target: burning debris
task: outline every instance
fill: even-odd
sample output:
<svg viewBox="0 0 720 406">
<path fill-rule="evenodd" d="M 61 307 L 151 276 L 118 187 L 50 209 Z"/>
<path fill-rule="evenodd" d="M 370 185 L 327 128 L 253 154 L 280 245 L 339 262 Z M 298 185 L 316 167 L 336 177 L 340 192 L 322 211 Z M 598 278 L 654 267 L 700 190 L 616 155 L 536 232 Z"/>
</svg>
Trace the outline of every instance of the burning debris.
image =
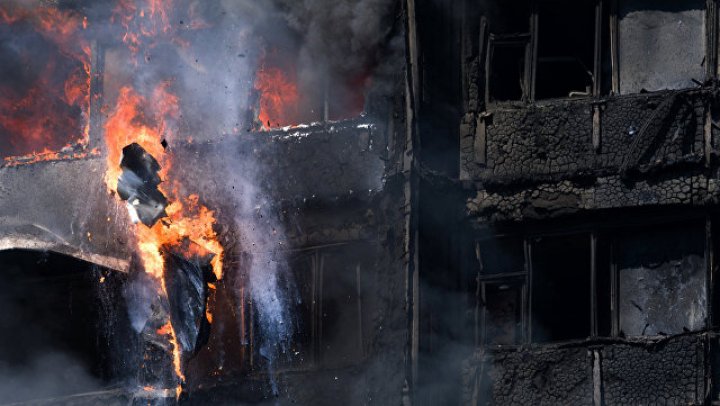
<svg viewBox="0 0 720 406">
<path fill-rule="evenodd" d="M 171 322 L 175 329 L 177 340 L 185 354 L 194 355 L 201 346 L 207 343 L 210 331 L 210 322 L 207 311 L 207 303 L 209 292 L 209 284 L 216 281 L 208 258 L 187 258 L 182 254 L 171 249 L 165 252 L 167 270 L 164 276 L 164 281 L 168 297 Z"/>
<path fill-rule="evenodd" d="M 359 52 L 363 61 L 351 69 L 342 69 L 329 53 L 299 52 L 302 47 L 294 37 L 315 22 L 306 12 L 296 22 L 291 16 L 301 11 L 280 1 L 257 5 L 242 1 L 205 2 L 194 0 L 111 0 L 94 2 L 10 0 L 0 3 L 0 55 L 9 61 L 0 71 L 0 157 L 9 163 L 0 168 L 49 160 L 76 159 L 91 169 L 83 172 L 102 185 L 92 197 L 108 207 L 107 214 L 89 220 L 72 218 L 69 234 L 82 235 L 83 243 L 100 245 L 99 230 L 86 223 L 114 224 L 114 231 L 101 243 L 122 246 L 127 282 L 122 291 L 134 343 L 123 349 L 125 367 L 132 369 L 131 392 L 146 400 L 176 396 L 197 385 L 190 373 L 200 362 L 210 377 L 222 376 L 227 361 L 236 372 L 264 368 L 273 374 L 282 354 L 288 354 L 296 327 L 292 306 L 295 286 L 285 264 L 288 247 L 277 207 L 271 204 L 257 157 L 250 157 L 237 164 L 237 150 L 229 150 L 222 158 L 199 164 L 175 146 L 198 139 L 197 146 L 241 130 L 274 129 L 270 138 L 302 138 L 321 127 L 329 134 L 366 123 L 365 96 L 376 61 L 363 43 L 361 31 L 350 34 L 362 48 L 339 51 L 336 61 Z M 216 366 L 196 355 L 231 340 L 214 336 L 217 331 L 227 333 L 237 327 L 240 338 L 233 337 L 233 355 L 218 350 Z M 389 2 L 377 10 L 354 9 L 358 19 L 387 14 Z M 308 56 L 317 57 L 323 67 L 312 77 L 308 76 Z M 49 172 L 77 162 L 39 166 Z M 222 281 L 226 271 L 235 274 L 235 283 Z M 273 38 L 269 26 L 277 26 L 282 33 Z M 212 167 L 221 167 L 228 172 L 215 176 Z M 333 120 L 360 116 L 362 122 Z M 240 265 L 238 256 L 253 258 Z M 208 47 L 209 43 L 230 44 L 222 47 Z M 277 47 L 282 55 L 269 57 Z M 356 143 L 368 144 L 367 136 Z M 344 144 L 354 148 L 355 139 Z"/>
<path fill-rule="evenodd" d="M 122 159 L 120 165 L 123 171 L 118 181 L 117 191 L 121 199 L 128 202 L 128 209 L 134 222 L 140 221 L 150 228 L 161 218 L 166 216 L 167 198 L 157 189 L 161 181 L 159 174 L 160 166 L 154 157 L 146 152 L 138 143 L 132 143 L 122 149 Z"/>
</svg>

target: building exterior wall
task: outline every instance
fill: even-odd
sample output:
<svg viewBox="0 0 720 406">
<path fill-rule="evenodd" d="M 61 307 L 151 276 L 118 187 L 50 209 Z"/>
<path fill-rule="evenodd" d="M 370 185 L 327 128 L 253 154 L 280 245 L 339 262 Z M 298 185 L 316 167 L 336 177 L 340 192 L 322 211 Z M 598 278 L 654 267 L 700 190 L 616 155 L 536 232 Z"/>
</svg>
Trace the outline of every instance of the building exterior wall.
<svg viewBox="0 0 720 406">
<path fill-rule="evenodd" d="M 714 282 L 718 194 L 716 66 L 716 5 L 714 1 L 669 6 L 622 0 L 587 2 L 596 17 L 595 40 L 585 44 L 594 51 L 594 66 L 588 64 L 590 91 L 546 99 L 548 83 L 540 83 L 538 70 L 549 52 L 543 48 L 547 7 L 564 7 L 563 2 L 528 2 L 527 15 L 523 7 L 496 2 L 434 5 L 450 15 L 457 6 L 461 8 L 454 31 L 443 40 L 457 43 L 463 88 L 457 93 L 458 178 L 448 170 L 427 170 L 426 195 L 462 190 L 464 206 L 448 217 L 462 246 L 445 272 L 447 277 L 467 281 L 452 294 L 469 296 L 465 308 L 471 321 L 455 324 L 470 335 L 455 362 L 463 372 L 455 379 L 463 394 L 460 404 L 701 404 L 716 399 L 714 336 L 717 302 Z M 498 69 L 493 54 L 501 46 L 522 48 L 518 78 L 503 83 L 520 86 L 516 93 L 499 91 L 493 69 Z M 433 324 L 418 335 L 437 336 L 436 325 L 453 322 L 434 303 L 421 310 L 420 322 Z M 428 137 L 448 137 L 452 134 L 421 127 Z M 434 359 L 438 351 L 428 346 L 418 358 Z M 447 64 L 452 62 L 430 58 L 428 50 L 422 64 Z M 437 278 L 426 277 L 428 292 L 438 288 Z M 418 404 L 431 404 L 447 394 L 432 399 L 419 399 Z M 431 87 L 424 87 L 428 100 L 435 96 Z M 582 321 L 579 333 L 567 327 Z M 555 79 L 559 87 L 565 86 L 562 76 Z M 497 100 L 499 94 L 517 99 Z M 444 339 L 457 344 L 457 336 Z"/>
</svg>

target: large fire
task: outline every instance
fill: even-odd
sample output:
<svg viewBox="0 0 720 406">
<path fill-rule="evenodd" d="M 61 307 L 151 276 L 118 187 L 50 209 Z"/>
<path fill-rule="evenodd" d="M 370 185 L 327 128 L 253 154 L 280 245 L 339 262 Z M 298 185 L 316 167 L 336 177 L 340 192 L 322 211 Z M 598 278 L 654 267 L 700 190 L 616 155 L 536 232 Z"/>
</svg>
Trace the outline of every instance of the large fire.
<svg viewBox="0 0 720 406">
<path fill-rule="evenodd" d="M 176 174 L 172 153 L 167 151 L 163 141 L 173 141 L 177 136 L 176 124 L 181 113 L 181 102 L 172 89 L 171 77 L 151 89 L 145 89 L 141 92 L 128 85 L 120 88 L 115 107 L 105 124 L 105 138 L 107 151 L 107 166 L 105 181 L 109 191 L 113 192 L 118 189 L 118 180 L 122 172 L 120 165 L 124 147 L 135 142 L 157 160 L 161 168 L 159 175 L 162 181 L 158 188 L 170 203 L 166 208 L 167 216 L 149 227 L 139 222 L 134 225 L 137 249 L 145 271 L 159 282 L 164 298 L 168 296 L 164 278 L 166 263 L 163 253 L 169 250 L 180 253 L 187 258 L 212 256 L 211 263 L 213 273 L 218 280 L 222 278 L 224 250 L 214 229 L 216 222 L 215 213 L 201 203 L 201 197 L 196 194 L 186 194 L 186 189 Z M 122 40 L 134 56 L 154 47 L 159 38 L 166 40 L 177 46 L 184 46 L 184 42 L 175 36 L 170 24 L 170 11 L 173 5 L 173 0 L 149 0 L 145 1 L 119 0 L 114 10 L 114 20 L 122 25 L 124 32 Z M 167 336 L 173 347 L 173 360 L 176 375 L 181 383 L 185 380 L 179 344 L 174 326 L 169 321 L 156 332 L 160 335 Z M 208 309 L 207 317 L 210 322 L 213 318 Z M 178 385 L 178 395 L 182 387 Z"/>
<path fill-rule="evenodd" d="M 259 94 L 259 104 L 258 119 L 264 129 L 299 124 L 301 119 L 299 115 L 298 103 L 300 99 L 296 82 L 290 78 L 280 67 L 262 66 L 256 74 L 255 87 Z"/>
<path fill-rule="evenodd" d="M 33 8 L 25 8 L 4 2 L 0 7 L 0 35 L 4 35 L 1 30 L 3 26 L 11 30 L 8 35 L 13 35 L 15 29 L 24 32 L 31 29 L 36 37 L 31 37 L 36 44 L 42 43 L 47 51 L 43 54 L 31 49 L 22 49 L 16 54 L 3 54 L 7 61 L 11 74 L 7 82 L 0 82 L 0 140 L 7 140 L 1 153 L 5 157 L 38 153 L 38 159 L 53 159 L 54 154 L 70 144 L 87 141 L 89 129 L 90 99 L 90 73 L 91 46 L 83 34 L 88 21 L 76 12 L 48 6 L 37 6 Z M 15 66 L 18 77 L 12 78 L 12 70 Z"/>
<path fill-rule="evenodd" d="M 167 34 L 172 32 L 172 28 L 169 15 L 173 5 L 173 0 L 149 0 L 139 3 L 135 0 L 118 0 L 116 6 L 113 11 L 113 19 L 121 24 L 125 31 L 122 38 L 123 41 L 134 54 L 137 54 L 140 49 L 145 43 L 144 39 L 151 39 L 151 45 L 160 33 Z"/>
<path fill-rule="evenodd" d="M 193 194 L 184 197 L 180 191 L 184 189 L 179 181 L 171 179 L 172 155 L 166 152 L 162 144 L 162 140 L 172 135 L 172 128 L 167 124 L 179 115 L 178 98 L 168 90 L 168 83 L 159 86 L 153 91 L 151 100 L 147 100 L 129 87 L 123 87 L 120 92 L 115 109 L 106 123 L 105 136 L 107 147 L 107 171 L 104 178 L 110 191 L 115 191 L 121 171 L 122 148 L 131 143 L 137 143 L 157 159 L 162 168 L 160 175 L 164 182 L 159 187 L 161 191 L 171 202 L 167 208 L 167 218 L 157 222 L 151 228 L 139 223 L 135 225 L 135 233 L 137 240 L 137 246 L 145 271 L 160 281 L 164 295 L 168 296 L 164 284 L 165 263 L 162 252 L 171 247 L 184 253 L 189 257 L 212 254 L 211 265 L 216 278 L 221 280 L 223 265 L 222 261 L 224 251 L 213 228 L 216 222 L 213 212 L 200 203 L 200 196 Z M 172 325 L 168 323 L 163 329 L 170 335 L 174 348 L 173 352 L 176 375 L 184 381 L 181 363 L 180 352 Z M 183 244 L 188 240 L 194 244 Z"/>
<path fill-rule="evenodd" d="M 359 116 L 364 110 L 365 97 L 364 91 L 370 82 L 368 75 L 364 74 L 338 81 L 343 85 L 329 90 L 327 83 L 312 90 L 308 89 L 309 84 L 300 82 L 292 64 L 287 61 L 280 66 L 274 66 L 271 60 L 276 58 L 263 57 L 256 73 L 254 87 L 258 94 L 258 104 L 257 119 L 262 130 L 327 120 L 342 120 Z"/>
</svg>

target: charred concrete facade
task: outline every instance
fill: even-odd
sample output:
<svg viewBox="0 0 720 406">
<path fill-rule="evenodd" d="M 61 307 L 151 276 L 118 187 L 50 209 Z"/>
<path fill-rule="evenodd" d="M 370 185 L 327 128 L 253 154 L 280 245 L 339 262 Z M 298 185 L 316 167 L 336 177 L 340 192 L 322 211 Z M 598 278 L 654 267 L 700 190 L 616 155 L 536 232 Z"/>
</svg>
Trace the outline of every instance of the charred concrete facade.
<svg viewBox="0 0 720 406">
<path fill-rule="evenodd" d="M 437 404 L 448 397 L 461 404 L 708 404 L 718 399 L 716 378 L 717 251 L 717 4 L 713 1 L 669 3 L 627 0 L 572 2 L 538 0 L 525 2 L 417 2 L 419 73 L 419 221 L 418 366 L 416 381 L 417 404 Z M 439 367 L 453 378 L 437 379 Z M 438 14 L 446 19 L 430 28 Z M 457 369 L 447 367 L 453 358 Z"/>
</svg>

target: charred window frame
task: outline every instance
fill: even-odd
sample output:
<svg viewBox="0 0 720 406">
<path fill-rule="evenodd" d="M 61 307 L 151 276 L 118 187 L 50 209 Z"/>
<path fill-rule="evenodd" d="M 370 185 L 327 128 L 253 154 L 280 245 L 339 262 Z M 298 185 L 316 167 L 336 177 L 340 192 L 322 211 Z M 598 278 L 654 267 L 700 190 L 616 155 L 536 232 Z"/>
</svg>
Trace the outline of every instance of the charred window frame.
<svg viewBox="0 0 720 406">
<path fill-rule="evenodd" d="M 608 0 L 587 0 L 579 1 L 557 0 L 531 0 L 530 5 L 529 24 L 525 27 L 512 20 L 510 29 L 528 29 L 523 33 L 498 33 L 502 30 L 489 24 L 481 24 L 480 40 L 489 38 L 485 57 L 485 104 L 513 102 L 532 102 L 545 99 L 599 96 L 603 91 L 602 81 L 603 39 L 607 42 L 607 15 L 605 4 Z M 579 10 L 585 18 L 562 23 L 552 21 L 553 16 L 558 17 L 553 11 L 566 9 L 568 6 Z M 507 71 L 507 66 L 522 65 L 520 78 L 513 78 L 511 74 L 518 70 L 513 67 L 511 72 Z M 583 36 L 567 34 L 562 28 L 584 32 Z M 518 91 L 514 81 L 519 82 L 522 90 Z M 524 44 L 525 52 L 518 51 Z M 560 72 L 553 77 L 555 71 Z M 507 92 L 508 84 L 511 91 Z"/>
<path fill-rule="evenodd" d="M 372 263 L 374 244 L 362 241 L 319 247 L 309 247 L 294 252 L 289 261 L 289 265 L 293 281 L 289 286 L 289 298 L 293 303 L 293 328 L 294 332 L 292 353 L 281 362 L 280 368 L 288 370 L 300 370 L 320 368 L 337 368 L 355 365 L 362 361 L 366 355 L 365 346 L 369 321 L 369 313 L 364 307 L 369 297 L 368 288 L 369 271 L 374 268 Z"/>
<path fill-rule="evenodd" d="M 720 299 L 714 255 L 718 248 L 716 215 L 690 215 L 672 219 L 662 218 L 635 219 L 627 224 L 601 224 L 568 232 L 541 231 L 509 236 L 502 235 L 476 240 L 476 255 L 478 263 L 478 302 L 476 342 L 479 346 L 510 345 L 554 342 L 598 337 L 657 336 L 702 330 L 718 324 L 718 318 L 713 312 L 720 304 Z M 554 307 L 539 303 L 548 299 L 548 295 L 558 295 L 567 306 L 577 306 L 577 331 L 563 332 L 554 325 L 546 326 L 546 331 L 537 331 L 543 312 L 553 311 Z M 583 288 L 578 289 L 574 280 L 563 281 L 571 285 L 548 291 L 547 275 L 553 281 L 580 270 Z M 569 261 L 562 249 L 573 251 L 576 261 Z M 648 327 L 636 328 L 639 319 L 648 321 Z M 690 322 L 685 323 L 685 313 L 695 314 Z M 567 297 L 572 288 L 578 291 L 573 297 Z M 560 319 L 564 323 L 569 322 L 565 313 Z M 510 261 L 504 259 L 508 254 L 513 257 Z M 645 246 L 645 253 L 636 248 Z M 578 247 L 585 252 L 577 255 Z M 555 244 L 542 244 L 554 240 Z"/>
<path fill-rule="evenodd" d="M 528 18 L 529 24 L 519 24 L 524 18 L 509 21 L 505 14 L 510 14 L 516 4 L 506 5 L 507 11 L 487 10 L 489 22 L 480 24 L 480 49 L 487 43 L 484 54 L 485 102 L 486 106 L 508 103 L 523 103 L 575 97 L 594 97 L 638 92 L 631 84 L 624 92 L 621 80 L 622 54 L 619 48 L 632 39 L 621 37 L 621 21 L 624 13 L 636 3 L 653 9 L 642 0 L 587 0 L 579 1 L 557 0 L 529 0 L 531 11 Z M 720 40 L 720 20 L 718 16 L 718 4 L 716 0 L 696 0 L 695 7 L 703 7 L 703 33 L 705 45 L 701 51 L 703 72 L 692 78 L 686 78 L 688 87 L 701 84 L 701 80 L 709 80 L 717 77 L 720 72 L 719 44 Z M 582 15 L 584 20 L 553 21 L 553 10 L 562 9 L 564 13 L 555 16 Z M 560 41 L 563 36 L 561 30 L 567 28 L 582 33 L 577 41 Z M 527 52 L 510 54 L 513 44 L 517 50 L 525 38 L 530 38 Z M 508 71 L 507 67 L 515 64 L 522 65 L 521 74 Z M 586 74 L 585 90 L 578 88 L 583 79 L 583 68 Z M 569 54 L 576 50 L 583 54 L 579 58 Z M 567 12 L 568 6 L 577 10 L 571 14 Z M 569 71 L 564 73 L 558 68 L 563 66 Z M 682 5 L 670 5 L 682 11 Z M 500 21 L 493 26 L 493 19 Z M 657 7 L 671 7 L 666 4 Z"/>
<path fill-rule="evenodd" d="M 530 80 L 529 66 L 526 62 L 530 55 L 531 38 L 529 34 L 522 34 L 500 35 L 490 34 L 487 54 L 486 69 L 486 103 L 501 102 L 524 101 L 528 100 L 528 84 Z"/>
<path fill-rule="evenodd" d="M 526 265 L 527 243 L 521 236 L 505 236 L 498 238 L 492 238 L 476 242 L 476 257 L 479 265 L 478 272 L 478 328 L 476 332 L 476 343 L 482 345 L 513 345 L 525 343 L 527 339 L 528 309 L 528 270 Z"/>
</svg>

